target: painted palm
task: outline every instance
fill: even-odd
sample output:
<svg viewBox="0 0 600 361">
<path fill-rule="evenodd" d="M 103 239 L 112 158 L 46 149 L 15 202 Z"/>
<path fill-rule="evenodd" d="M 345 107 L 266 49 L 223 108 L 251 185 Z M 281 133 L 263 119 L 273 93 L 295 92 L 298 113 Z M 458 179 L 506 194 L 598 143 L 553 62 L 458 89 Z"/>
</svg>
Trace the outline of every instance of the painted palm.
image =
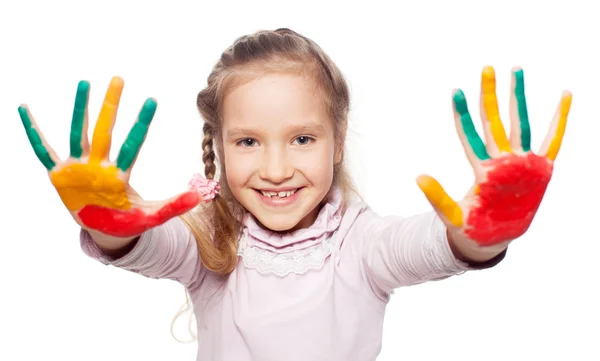
<svg viewBox="0 0 600 361">
<path fill-rule="evenodd" d="M 62 162 L 47 143 L 27 107 L 23 105 L 19 107 L 19 113 L 31 145 L 37 157 L 48 171 L 52 183 L 57 190 L 61 199 L 76 221 L 85 228 L 92 229 L 108 235 L 119 237 L 133 237 L 195 207 L 200 201 L 200 195 L 194 191 L 188 191 L 165 201 L 144 201 L 128 183 L 130 174 L 157 108 L 157 102 L 153 99 L 146 100 L 135 123 L 122 146 L 115 163 L 109 161 L 112 133 L 124 84 L 121 78 L 116 77 L 111 80 L 93 134 L 91 147 L 88 140 L 88 126 L 87 105 L 89 97 L 90 86 L 88 82 L 82 80 L 78 86 L 73 113 L 70 138 L 70 157 Z"/>
<path fill-rule="evenodd" d="M 496 92 L 496 82 L 494 68 L 487 67 L 482 71 L 481 92 L 481 115 L 486 143 L 482 141 L 474 127 L 467 105 L 465 96 L 461 90 L 454 91 L 453 98 L 455 121 L 458 134 L 475 174 L 475 184 L 462 201 L 455 202 L 435 179 L 426 175 L 421 176 L 416 180 L 419 186 L 447 226 L 483 246 L 490 246 L 510 241 L 524 234 L 529 227 L 541 202 L 553 172 L 553 165 L 560 148 L 565 130 L 572 97 L 569 92 L 564 92 L 547 136 L 537 154 L 531 152 L 531 135 L 524 86 L 524 78 L 522 69 L 513 69 L 510 105 L 511 131 L 509 140 L 506 134 L 499 113 Z"/>
</svg>

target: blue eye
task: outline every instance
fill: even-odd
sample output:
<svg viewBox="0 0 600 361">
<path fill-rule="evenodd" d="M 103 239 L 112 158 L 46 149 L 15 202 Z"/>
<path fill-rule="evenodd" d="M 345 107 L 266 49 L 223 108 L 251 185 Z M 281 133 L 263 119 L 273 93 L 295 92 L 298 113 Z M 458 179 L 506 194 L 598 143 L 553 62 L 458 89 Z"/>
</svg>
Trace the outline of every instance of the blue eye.
<svg viewBox="0 0 600 361">
<path fill-rule="evenodd" d="M 248 139 L 244 139 L 237 143 L 240 145 L 246 147 L 252 147 L 256 145 L 256 140 L 255 140 L 251 138 L 246 138 Z"/>
<path fill-rule="evenodd" d="M 306 145 L 310 143 L 310 142 L 314 140 L 313 138 L 306 136 L 300 136 L 295 139 L 295 142 L 300 145 Z"/>
</svg>

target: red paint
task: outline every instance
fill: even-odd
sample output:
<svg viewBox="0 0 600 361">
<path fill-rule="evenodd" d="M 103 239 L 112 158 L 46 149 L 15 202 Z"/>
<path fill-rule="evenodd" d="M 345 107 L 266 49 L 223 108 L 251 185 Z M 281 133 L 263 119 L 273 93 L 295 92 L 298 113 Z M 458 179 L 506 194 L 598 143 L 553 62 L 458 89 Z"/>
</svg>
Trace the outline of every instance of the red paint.
<svg viewBox="0 0 600 361">
<path fill-rule="evenodd" d="M 155 227 L 164 223 L 170 219 L 180 215 L 194 208 L 200 201 L 200 195 L 196 192 L 191 191 L 184 193 L 172 201 L 166 204 L 156 212 L 151 214 L 147 214 L 140 209 L 133 209 L 126 211 L 117 210 L 93 205 L 86 206 L 77 213 L 85 226 L 105 234 L 117 237 L 131 237 L 139 235 L 151 228 Z"/>
<path fill-rule="evenodd" d="M 525 156 L 512 155 L 486 161 L 484 165 L 490 169 L 487 174 L 487 181 L 479 185 L 480 190 L 479 194 L 475 196 L 476 206 L 470 210 L 466 223 L 465 234 L 471 239 L 484 246 L 492 245 L 512 240 L 524 234 L 529 227 L 541 202 L 552 174 L 552 165 L 547 159 L 531 153 Z"/>
</svg>

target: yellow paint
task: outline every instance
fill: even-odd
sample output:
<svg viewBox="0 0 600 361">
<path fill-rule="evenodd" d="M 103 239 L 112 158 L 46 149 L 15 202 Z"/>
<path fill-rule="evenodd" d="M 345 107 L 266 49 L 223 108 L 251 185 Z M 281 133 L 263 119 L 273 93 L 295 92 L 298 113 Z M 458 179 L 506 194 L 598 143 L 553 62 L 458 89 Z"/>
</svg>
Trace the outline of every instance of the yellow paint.
<svg viewBox="0 0 600 361">
<path fill-rule="evenodd" d="M 51 173 L 51 182 L 56 188 L 60 197 L 67 208 L 71 211 L 77 211 L 88 205 L 94 205 L 106 207 L 113 209 L 126 210 L 131 209 L 131 204 L 126 193 L 126 184 L 122 180 L 118 178 L 118 168 L 114 166 L 103 167 L 99 164 L 94 163 L 90 164 L 74 163 Z"/>
<path fill-rule="evenodd" d="M 94 131 L 90 153 L 90 163 L 99 163 L 107 158 L 109 154 L 111 143 L 111 135 L 113 126 L 120 100 L 124 84 L 123 80 L 119 77 L 113 77 L 106 93 L 103 105 L 100 112 Z"/>
<path fill-rule="evenodd" d="M 498 148 L 501 152 L 511 152 L 510 144 L 505 132 L 499 113 L 496 91 L 496 85 L 495 72 L 492 67 L 488 66 L 482 71 L 482 81 L 483 105 L 484 111 L 488 120 L 491 133 Z"/>
<path fill-rule="evenodd" d="M 560 115 L 556 129 L 555 135 L 550 144 L 547 153 L 547 158 L 553 161 L 556 159 L 558 153 L 561 146 L 563 137 L 566 129 L 566 125 L 569 112 L 572 100 L 572 95 L 567 93 L 561 100 L 559 111 Z"/>
<path fill-rule="evenodd" d="M 477 195 L 480 193 L 480 188 L 478 184 L 476 186 L 475 184 L 474 190 L 474 194 Z"/>
<path fill-rule="evenodd" d="M 463 224 L 463 215 L 460 207 L 444 190 L 437 180 L 429 176 L 420 176 L 417 180 L 418 185 L 429 201 L 438 211 L 442 213 L 447 220 L 457 227 L 461 227 Z"/>
</svg>

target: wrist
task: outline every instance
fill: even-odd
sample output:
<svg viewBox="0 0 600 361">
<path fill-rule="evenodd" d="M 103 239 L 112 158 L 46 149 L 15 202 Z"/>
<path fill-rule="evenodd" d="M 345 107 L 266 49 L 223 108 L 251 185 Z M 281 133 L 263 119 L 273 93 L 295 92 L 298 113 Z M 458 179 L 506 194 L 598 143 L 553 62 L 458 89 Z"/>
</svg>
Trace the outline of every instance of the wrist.
<svg viewBox="0 0 600 361">
<path fill-rule="evenodd" d="M 119 258 L 126 254 L 130 252 L 136 244 L 139 236 L 130 237 L 124 238 L 116 237 L 104 234 L 95 230 L 85 229 L 90 235 L 94 242 L 100 250 L 108 256 L 115 258 Z"/>
<path fill-rule="evenodd" d="M 489 261 L 496 257 L 507 249 L 510 241 L 508 241 L 492 246 L 481 246 L 474 241 L 466 237 L 458 232 L 447 229 L 447 237 L 450 249 L 456 258 L 461 261 L 467 263 L 481 263 Z"/>
</svg>

